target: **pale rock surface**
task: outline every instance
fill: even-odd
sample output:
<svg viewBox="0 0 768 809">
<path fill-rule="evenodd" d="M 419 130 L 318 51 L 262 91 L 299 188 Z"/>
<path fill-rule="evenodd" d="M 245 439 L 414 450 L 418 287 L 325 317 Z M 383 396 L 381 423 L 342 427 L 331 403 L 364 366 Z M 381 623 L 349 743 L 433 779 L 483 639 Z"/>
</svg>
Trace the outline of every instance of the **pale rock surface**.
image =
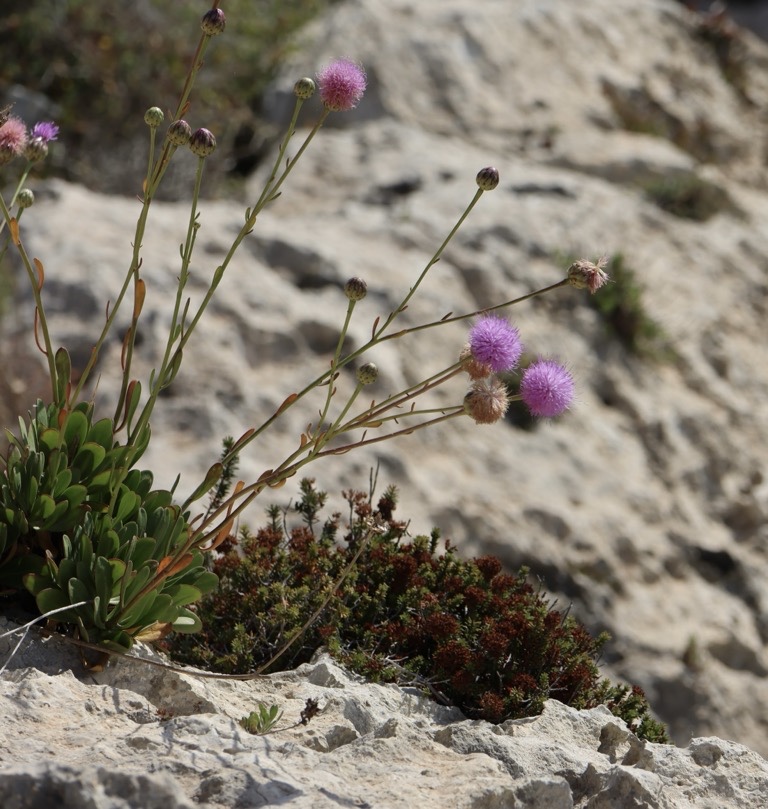
<svg viewBox="0 0 768 809">
<path fill-rule="evenodd" d="M 394 481 L 401 489 L 401 511 L 417 534 L 438 526 L 468 554 L 496 553 L 513 569 L 524 563 L 592 630 L 610 630 L 606 672 L 644 686 L 652 704 L 682 746 L 694 736 L 722 735 L 768 755 L 768 483 L 764 466 L 768 455 L 768 202 L 764 153 L 768 99 L 768 46 L 745 33 L 747 88 L 739 91 L 725 80 L 709 48 L 696 36 L 696 17 L 671 0 L 498 0 L 480 3 L 465 0 L 349 0 L 309 28 L 301 54 L 276 85 L 266 113 L 281 121 L 292 82 L 338 54 L 362 60 L 372 84 L 357 111 L 330 120 L 236 257 L 203 326 L 190 345 L 184 369 L 156 412 L 153 446 L 142 461 L 165 487 L 181 472 L 180 492 L 189 492 L 218 454 L 220 438 L 259 423 L 327 366 L 347 304 L 339 286 L 352 274 L 368 279 L 370 293 L 355 312 L 349 344 L 365 342 L 373 321 L 396 305 L 473 196 L 475 171 L 492 163 L 501 170 L 501 186 L 483 198 L 402 318 L 410 325 L 490 305 L 560 280 L 570 255 L 623 254 L 643 285 L 645 305 L 665 330 L 679 359 L 665 364 L 631 358 L 609 337 L 583 294 L 569 288 L 512 311 L 530 352 L 559 355 L 575 372 L 580 399 L 567 417 L 527 433 L 505 425 L 478 427 L 467 420 L 309 468 L 324 489 L 366 488 L 370 466 L 380 463 L 380 486 Z M 138 204 L 52 181 L 21 223 L 27 248 L 46 264 L 46 300 L 55 335 L 81 367 L 126 268 Z M 183 205 L 156 204 L 144 242 L 143 275 L 149 288 L 136 370 L 157 362 L 170 309 L 187 215 Z M 466 338 L 466 327 L 454 325 L 381 347 L 371 358 L 381 367 L 377 397 L 452 363 Z M 676 218 L 649 202 L 638 182 L 671 175 L 707 178 L 729 193 L 736 206 L 702 223 Z M 241 223 L 243 207 L 229 200 L 203 202 L 191 290 L 198 297 Z M 241 475 L 251 480 L 292 452 L 319 402 L 289 411 L 241 462 Z M 102 356 L 97 402 L 107 408 L 117 387 L 120 346 L 117 337 Z M 32 305 L 20 299 L 11 324 L 28 330 Z M 458 404 L 465 392 L 459 381 L 434 400 Z M 293 481 L 261 501 L 286 503 L 297 487 Z M 248 200 L 255 199 L 266 168 L 249 186 Z M 338 388 L 349 391 L 354 379 L 345 373 Z"/>
<path fill-rule="evenodd" d="M 73 650 L 57 638 L 43 642 L 33 634 L 10 661 L 0 680 L 0 804 L 6 809 L 218 809 L 240 809 L 284 805 L 302 809 L 329 809 L 340 806 L 397 809 L 572 809 L 576 808 L 739 809 L 768 802 L 768 762 L 741 745 L 711 737 L 694 739 L 685 749 L 641 742 L 604 707 L 578 712 L 552 699 L 539 717 L 496 725 L 464 719 L 456 709 L 439 706 L 411 689 L 370 684 L 340 668 L 325 654 L 293 671 L 247 681 L 205 679 L 122 659 L 98 673 L 85 673 Z M 260 703 L 280 705 L 285 711 L 273 734 L 254 736 L 238 723 Z M 317 701 L 320 712 L 305 725 L 299 720 L 309 698 Z M 0 655 L 5 663 L 15 640 L 0 640 Z M 149 659 L 162 662 L 157 654 L 142 650 Z M 10 625 L 0 619 L 0 634 Z"/>
</svg>

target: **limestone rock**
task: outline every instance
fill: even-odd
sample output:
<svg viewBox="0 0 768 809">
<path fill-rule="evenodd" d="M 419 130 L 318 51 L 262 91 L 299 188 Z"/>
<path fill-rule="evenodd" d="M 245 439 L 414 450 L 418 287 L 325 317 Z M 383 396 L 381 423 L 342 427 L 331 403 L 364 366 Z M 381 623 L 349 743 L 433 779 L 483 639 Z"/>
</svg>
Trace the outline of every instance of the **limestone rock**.
<svg viewBox="0 0 768 809">
<path fill-rule="evenodd" d="M 726 736 L 768 755 L 768 559 L 767 409 L 768 211 L 764 157 L 768 46 L 745 32 L 742 36 L 744 83 L 733 84 L 700 34 L 698 17 L 671 0 L 565 0 L 469 3 L 463 0 L 348 0 L 311 27 L 295 61 L 277 81 L 266 114 L 277 120 L 291 83 L 337 55 L 361 59 L 368 71 L 371 91 L 356 111 L 324 127 L 229 269 L 200 333 L 190 342 L 182 372 L 158 407 L 152 447 L 142 461 L 166 487 L 182 472 L 178 493 L 190 492 L 218 455 L 220 438 L 260 423 L 325 367 L 347 304 L 340 287 L 349 276 L 365 276 L 370 288 L 349 329 L 350 347 L 363 344 L 374 320 L 395 307 L 472 198 L 477 169 L 497 165 L 501 186 L 483 198 L 402 318 L 410 326 L 488 306 L 559 281 L 570 257 L 620 253 L 636 273 L 645 306 L 666 334 L 676 359 L 666 363 L 632 357 L 611 336 L 585 296 L 570 288 L 511 311 L 529 352 L 560 355 L 576 374 L 580 399 L 569 416 L 527 431 L 462 423 L 338 458 L 307 470 L 325 490 L 367 486 L 369 468 L 380 463 L 379 483 L 400 485 L 400 512 L 420 534 L 436 525 L 468 554 L 495 553 L 513 568 L 524 564 L 591 629 L 611 631 L 605 671 L 641 685 L 681 745 L 694 736 Z M 71 347 L 75 367 L 82 367 L 128 265 L 137 201 L 102 197 L 61 182 L 50 182 L 21 222 L 25 244 L 44 264 L 54 340 Z M 149 287 L 135 370 L 146 374 L 162 353 L 188 211 L 180 204 L 155 204 L 144 243 L 143 275 Z M 454 324 L 375 351 L 378 397 L 453 363 L 466 338 L 466 326 Z M 190 291 L 196 302 L 242 221 L 242 206 L 225 200 L 203 202 Z M 682 219 L 655 205 L 643 183 L 669 177 L 707 182 L 733 201 L 705 221 Z M 318 404 L 290 412 L 241 461 L 241 475 L 252 480 L 292 452 Z M 101 354 L 97 400 L 107 413 L 119 382 L 119 334 Z M 17 305 L 4 319 L 4 328 L 31 339 L 32 306 L 20 283 Z M 645 775 L 628 783 L 622 769 L 607 777 L 616 791 L 653 790 Z M 460 383 L 436 397 L 436 405 L 461 402 L 465 391 Z M 291 484 L 261 501 L 287 503 L 297 488 Z M 256 198 L 265 168 L 249 184 L 247 197 Z M 346 372 L 338 381 L 340 396 L 355 383 Z M 562 789 L 550 781 L 530 793 Z M 584 789 L 604 776 L 584 776 Z"/>
<path fill-rule="evenodd" d="M 0 639 L 0 659 L 9 666 L 0 678 L 0 804 L 11 809 L 134 809 L 174 809 L 277 806 L 287 802 L 299 809 L 354 806 L 478 809 L 571 809 L 585 807 L 688 809 L 739 809 L 768 799 L 768 762 L 744 747 L 715 738 L 695 739 L 684 749 L 641 742 L 604 707 L 578 712 L 552 699 L 540 717 L 494 725 L 464 719 L 457 710 L 440 706 L 410 689 L 365 683 L 322 654 L 298 669 L 248 681 L 203 678 L 121 658 L 99 673 L 85 673 L 71 648 L 55 637 L 43 643 L 33 634 L 9 660 L 11 642 Z M 237 722 L 260 703 L 277 704 L 285 711 L 274 733 L 258 736 L 247 733 Z M 317 700 L 320 712 L 305 725 L 299 719 L 308 699 Z M 164 661 L 146 648 L 142 655 L 158 664 Z"/>
</svg>

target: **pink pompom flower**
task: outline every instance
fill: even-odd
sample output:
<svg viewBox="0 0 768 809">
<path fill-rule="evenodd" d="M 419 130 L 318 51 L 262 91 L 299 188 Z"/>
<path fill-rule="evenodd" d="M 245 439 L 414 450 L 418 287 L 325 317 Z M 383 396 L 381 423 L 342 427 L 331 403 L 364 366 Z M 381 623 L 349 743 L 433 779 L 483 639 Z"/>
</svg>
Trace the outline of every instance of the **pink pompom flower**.
<svg viewBox="0 0 768 809">
<path fill-rule="evenodd" d="M 533 415 L 538 417 L 551 418 L 560 415 L 571 406 L 574 398 L 574 391 L 575 387 L 572 375 L 565 367 L 555 360 L 543 358 L 539 358 L 524 371 L 520 386 L 520 393 L 523 400 Z"/>
<path fill-rule="evenodd" d="M 320 96 L 326 108 L 331 111 L 345 111 L 354 108 L 360 101 L 367 87 L 367 81 L 365 72 L 359 64 L 347 59 L 339 59 L 333 61 L 319 71 L 317 75 Z"/>
<path fill-rule="evenodd" d="M 27 144 L 28 138 L 25 124 L 17 116 L 10 116 L 0 127 L 0 165 L 3 165 L 22 153 Z"/>
<path fill-rule="evenodd" d="M 519 360 L 523 350 L 518 329 L 511 325 L 502 317 L 491 315 L 485 315 L 471 328 L 469 336 L 469 344 L 471 353 L 475 360 L 487 366 L 495 373 L 500 373 L 512 370 Z"/>
</svg>

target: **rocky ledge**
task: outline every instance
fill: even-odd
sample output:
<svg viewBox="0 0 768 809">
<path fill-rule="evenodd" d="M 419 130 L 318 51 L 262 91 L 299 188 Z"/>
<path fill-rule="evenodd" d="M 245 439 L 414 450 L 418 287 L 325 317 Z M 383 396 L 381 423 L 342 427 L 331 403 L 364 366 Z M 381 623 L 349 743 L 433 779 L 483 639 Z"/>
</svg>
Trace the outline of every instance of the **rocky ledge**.
<svg viewBox="0 0 768 809">
<path fill-rule="evenodd" d="M 693 739 L 686 748 L 644 743 L 604 707 L 579 712 L 551 699 L 541 716 L 494 725 L 465 719 L 456 709 L 439 705 L 413 689 L 371 684 L 344 670 L 324 653 L 299 669 L 247 681 L 216 680 L 123 658 L 98 673 L 86 672 L 73 648 L 54 638 L 44 641 L 30 635 L 0 677 L 0 805 L 6 809 L 183 809 L 246 808 L 283 805 L 296 809 L 352 807 L 443 809 L 572 809 L 577 808 L 739 809 L 768 803 L 768 762 L 742 745 L 712 737 Z M 238 722 L 261 703 L 279 705 L 284 712 L 273 733 L 252 736 Z M 15 643 L 0 639 L 0 661 L 5 664 Z M 316 703 L 319 711 L 303 725 L 309 700 Z M 154 652 L 141 650 L 149 661 L 164 662 Z"/>
</svg>

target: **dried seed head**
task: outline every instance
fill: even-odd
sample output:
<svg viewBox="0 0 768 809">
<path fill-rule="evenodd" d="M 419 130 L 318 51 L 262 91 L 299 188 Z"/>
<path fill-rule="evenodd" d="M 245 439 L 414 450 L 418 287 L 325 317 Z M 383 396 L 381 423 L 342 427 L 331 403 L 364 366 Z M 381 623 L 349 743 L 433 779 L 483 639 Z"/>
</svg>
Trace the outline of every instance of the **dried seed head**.
<svg viewBox="0 0 768 809">
<path fill-rule="evenodd" d="M 463 370 L 468 374 L 471 379 L 475 380 L 484 378 L 488 376 L 492 373 L 492 369 L 489 364 L 481 362 L 474 357 L 469 343 L 467 342 L 460 353 L 459 358 Z"/>
<path fill-rule="evenodd" d="M 607 264 L 608 261 L 607 256 L 603 256 L 595 263 L 582 259 L 575 261 L 569 268 L 567 272 L 567 277 L 570 284 L 578 289 L 583 289 L 588 288 L 591 294 L 593 294 L 610 280 L 608 274 L 603 269 Z"/>
<path fill-rule="evenodd" d="M 352 301 L 360 301 L 367 295 L 367 284 L 364 279 L 357 277 L 351 277 L 346 283 L 344 287 L 344 291 L 348 299 Z"/>
<path fill-rule="evenodd" d="M 476 380 L 465 397 L 464 402 L 465 412 L 478 424 L 489 424 L 497 422 L 504 417 L 509 405 L 509 396 L 505 385 L 499 380 L 494 378 L 489 380 Z"/>
</svg>

